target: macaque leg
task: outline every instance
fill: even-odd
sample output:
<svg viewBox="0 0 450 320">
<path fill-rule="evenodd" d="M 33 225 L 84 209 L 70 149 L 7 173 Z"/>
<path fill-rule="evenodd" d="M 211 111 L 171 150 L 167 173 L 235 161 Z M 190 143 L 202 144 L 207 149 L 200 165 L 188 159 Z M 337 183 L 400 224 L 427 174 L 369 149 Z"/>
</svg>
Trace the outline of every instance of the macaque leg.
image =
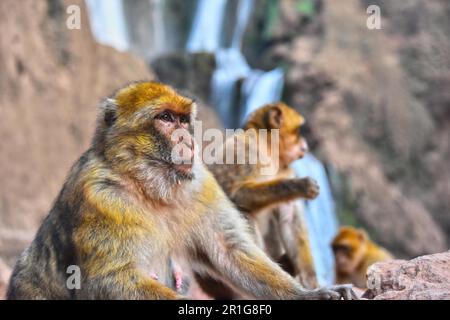
<svg viewBox="0 0 450 320">
<path fill-rule="evenodd" d="M 313 179 L 309 178 L 295 178 L 293 179 L 277 179 L 261 182 L 251 182 L 245 183 L 231 195 L 231 199 L 237 206 L 240 210 L 248 212 L 254 212 L 269 206 L 293 200 L 297 198 L 302 198 L 313 199 L 319 194 L 319 187 Z"/>
<path fill-rule="evenodd" d="M 310 289 L 318 287 L 317 279 L 309 241 L 307 228 L 303 209 L 298 203 L 290 202 L 291 203 L 282 204 L 276 209 L 280 228 L 280 234 L 288 258 L 291 262 L 291 264 L 294 269 L 294 274 L 298 276 L 301 284 L 305 287 Z"/>
</svg>

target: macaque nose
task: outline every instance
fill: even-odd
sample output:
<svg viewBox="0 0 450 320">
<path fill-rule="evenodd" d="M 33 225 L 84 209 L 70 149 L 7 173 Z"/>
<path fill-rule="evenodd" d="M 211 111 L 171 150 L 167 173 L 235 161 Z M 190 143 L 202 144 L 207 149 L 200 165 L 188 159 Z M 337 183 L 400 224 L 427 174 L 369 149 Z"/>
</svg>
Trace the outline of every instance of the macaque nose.
<svg viewBox="0 0 450 320">
<path fill-rule="evenodd" d="M 192 137 L 190 136 L 188 137 L 181 140 L 183 141 L 179 141 L 183 143 L 192 151 L 194 150 L 194 141 Z"/>
<path fill-rule="evenodd" d="M 195 145 L 193 137 L 190 135 L 183 137 L 179 140 L 179 143 L 183 143 L 189 150 L 190 151 L 190 155 L 189 158 L 192 159 L 193 159 L 194 155 L 194 151 Z"/>
<path fill-rule="evenodd" d="M 191 149 L 193 149 L 194 145 L 193 138 L 190 134 L 186 133 L 188 134 L 179 135 L 177 143 L 183 143 L 188 147 Z"/>
</svg>

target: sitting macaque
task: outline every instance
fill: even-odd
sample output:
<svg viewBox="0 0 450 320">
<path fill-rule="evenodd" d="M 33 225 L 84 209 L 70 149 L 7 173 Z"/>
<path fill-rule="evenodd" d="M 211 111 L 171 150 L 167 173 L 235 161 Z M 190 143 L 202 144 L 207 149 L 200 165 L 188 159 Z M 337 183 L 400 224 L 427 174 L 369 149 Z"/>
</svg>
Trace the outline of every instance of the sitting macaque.
<svg viewBox="0 0 450 320">
<path fill-rule="evenodd" d="M 303 215 L 303 208 L 294 201 L 301 198 L 313 199 L 319 194 L 319 188 L 316 182 L 310 178 L 295 178 L 294 172 L 288 167 L 292 162 L 303 157 L 308 149 L 307 143 L 302 136 L 300 129 L 304 122 L 304 118 L 292 108 L 283 103 L 277 103 L 264 106 L 255 111 L 250 115 L 241 132 L 227 139 L 223 147 L 224 154 L 233 150 L 235 163 L 216 164 L 209 167 L 226 193 L 250 224 L 253 237 L 258 246 L 266 251 L 270 257 L 292 275 L 296 277 L 305 288 L 317 288 L 317 281 L 308 238 L 308 234 Z M 232 297 L 237 298 L 221 284 L 197 276 L 203 289 L 216 298 L 223 299 Z M 256 163 L 250 162 L 252 148 L 256 151 L 267 151 L 266 160 L 259 157 Z M 274 142 L 271 134 L 272 130 L 278 130 L 278 141 Z M 238 161 L 238 153 L 244 150 L 245 161 Z M 261 134 L 262 130 L 266 130 L 267 138 Z M 272 148 L 277 143 L 276 149 Z"/>
<path fill-rule="evenodd" d="M 340 228 L 338 235 L 334 239 L 332 243 L 333 251 L 335 255 L 336 279 L 336 283 L 351 283 L 360 288 L 366 288 L 366 272 L 369 266 L 376 262 L 393 259 L 392 255 L 386 250 L 380 247 L 370 240 L 367 234 L 364 230 L 354 228 L 352 227 L 346 226 Z"/>
<path fill-rule="evenodd" d="M 121 88 L 102 104 L 98 119 L 97 129 L 90 147 L 73 166 L 63 187 L 29 247 L 21 254 L 14 268 L 9 284 L 7 299 L 184 299 L 180 271 L 184 267 L 175 260 L 187 261 L 193 269 L 203 275 L 214 276 L 248 297 L 263 299 L 351 299 L 356 296 L 348 285 L 308 290 L 302 287 L 275 263 L 254 243 L 248 230 L 248 224 L 224 193 L 215 179 L 201 161 L 196 151 L 198 147 L 193 138 L 193 123 L 196 116 L 196 104 L 189 98 L 181 95 L 169 86 L 154 82 L 137 82 Z"/>
</svg>

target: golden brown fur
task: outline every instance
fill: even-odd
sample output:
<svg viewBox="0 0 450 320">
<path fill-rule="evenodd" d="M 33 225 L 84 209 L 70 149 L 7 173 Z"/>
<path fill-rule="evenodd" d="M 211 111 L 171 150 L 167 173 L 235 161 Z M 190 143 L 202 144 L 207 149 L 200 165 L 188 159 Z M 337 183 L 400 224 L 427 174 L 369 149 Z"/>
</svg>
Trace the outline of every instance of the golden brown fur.
<svg viewBox="0 0 450 320">
<path fill-rule="evenodd" d="M 271 133 L 274 129 L 279 131 L 278 152 L 270 153 L 269 157 L 270 161 L 258 162 L 251 165 L 249 153 L 244 154 L 246 161 L 242 163 L 212 165 L 210 168 L 226 193 L 239 209 L 250 223 L 253 236 L 259 247 L 263 249 L 289 273 L 298 277 L 303 286 L 310 288 L 317 287 L 317 281 L 308 238 L 308 234 L 303 215 L 303 208 L 292 200 L 300 198 L 313 199 L 319 192 L 317 184 L 311 178 L 297 179 L 288 167 L 291 162 L 302 157 L 307 150 L 307 145 L 300 133 L 300 129 L 304 122 L 304 118 L 293 109 L 283 103 L 265 105 L 250 115 L 244 126 L 244 131 L 237 133 L 226 141 L 223 147 L 225 151 L 234 150 L 236 160 L 239 146 L 245 146 L 245 150 L 250 150 L 251 146 L 258 145 L 265 137 L 260 134 L 260 129 L 268 129 L 267 140 L 262 141 L 269 152 L 273 143 Z M 204 289 L 214 296 L 222 298 L 226 295 L 219 284 L 210 285 L 201 279 Z M 262 171 L 267 164 L 274 165 L 273 170 Z M 209 288 L 221 288 L 220 292 Z"/>
<path fill-rule="evenodd" d="M 374 263 L 381 261 L 393 259 L 392 255 L 383 248 L 380 247 L 370 240 L 367 234 L 362 230 L 347 226 L 340 228 L 339 232 L 332 242 L 333 250 L 335 254 L 336 264 L 336 279 L 337 283 L 351 283 L 360 288 L 366 288 L 366 274 L 368 267 Z"/>
</svg>

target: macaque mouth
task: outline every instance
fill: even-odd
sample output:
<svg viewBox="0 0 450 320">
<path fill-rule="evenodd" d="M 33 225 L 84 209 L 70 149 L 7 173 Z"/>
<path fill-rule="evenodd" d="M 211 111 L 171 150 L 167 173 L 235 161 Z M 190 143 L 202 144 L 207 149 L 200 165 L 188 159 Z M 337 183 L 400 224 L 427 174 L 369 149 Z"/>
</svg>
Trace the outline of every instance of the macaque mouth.
<svg viewBox="0 0 450 320">
<path fill-rule="evenodd" d="M 187 163 L 185 164 L 183 163 L 179 164 L 172 164 L 172 167 L 178 172 L 182 173 L 191 174 L 193 170 L 193 163 Z"/>
<path fill-rule="evenodd" d="M 173 164 L 172 166 L 175 172 L 178 177 L 179 178 L 183 180 L 192 180 L 194 179 L 193 168 L 193 164 Z"/>
</svg>

